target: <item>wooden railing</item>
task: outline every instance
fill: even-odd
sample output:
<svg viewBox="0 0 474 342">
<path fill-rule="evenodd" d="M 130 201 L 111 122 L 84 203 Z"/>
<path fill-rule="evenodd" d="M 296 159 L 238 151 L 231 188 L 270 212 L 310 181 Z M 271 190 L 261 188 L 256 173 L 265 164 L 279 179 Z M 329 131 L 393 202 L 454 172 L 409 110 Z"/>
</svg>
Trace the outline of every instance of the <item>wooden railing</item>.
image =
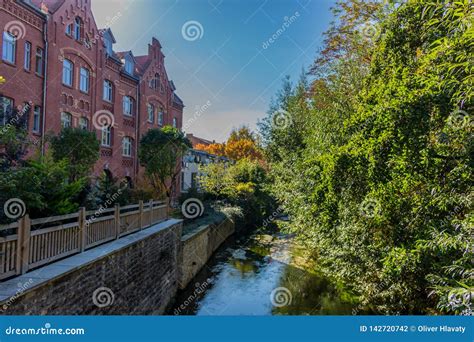
<svg viewBox="0 0 474 342">
<path fill-rule="evenodd" d="M 117 205 L 113 208 L 106 209 L 102 208 L 95 211 L 87 211 L 83 207 L 76 213 L 65 215 L 31 220 L 28 215 L 22 218 L 18 222 L 7 225 L 0 226 L 0 280 L 25 273 L 30 270 L 53 262 L 71 255 L 80 253 L 86 250 L 149 227 L 168 218 L 168 206 L 163 202 L 152 201 L 146 202 L 140 201 L 139 204 L 122 207 Z"/>
</svg>

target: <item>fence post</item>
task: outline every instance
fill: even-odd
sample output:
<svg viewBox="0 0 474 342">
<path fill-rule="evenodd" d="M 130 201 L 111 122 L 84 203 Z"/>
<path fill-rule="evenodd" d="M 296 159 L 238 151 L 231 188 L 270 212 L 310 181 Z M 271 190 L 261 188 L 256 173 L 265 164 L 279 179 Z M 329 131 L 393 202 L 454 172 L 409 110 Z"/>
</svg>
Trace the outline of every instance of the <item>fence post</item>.
<svg viewBox="0 0 474 342">
<path fill-rule="evenodd" d="M 114 214 L 115 218 L 115 237 L 117 240 L 120 236 L 120 230 L 121 226 L 120 219 L 120 205 L 116 203 L 115 208 Z"/>
<path fill-rule="evenodd" d="M 16 270 L 16 274 L 24 274 L 28 271 L 29 265 L 29 253 L 31 225 L 31 222 L 28 214 L 20 219 L 18 229 L 17 251 Z"/>
<path fill-rule="evenodd" d="M 153 204 L 154 200 L 152 198 L 149 202 L 149 209 L 150 207 L 149 214 L 149 226 L 152 226 L 153 224 Z"/>
<path fill-rule="evenodd" d="M 143 217 L 143 213 L 144 205 L 143 200 L 140 200 L 139 203 L 139 221 L 140 229 L 141 231 L 144 227 Z"/>
<path fill-rule="evenodd" d="M 86 218 L 86 209 L 82 206 L 79 210 L 78 222 L 79 226 L 79 234 L 80 252 L 83 253 L 86 247 L 86 238 L 87 228 L 86 223 L 87 225 Z"/>
</svg>

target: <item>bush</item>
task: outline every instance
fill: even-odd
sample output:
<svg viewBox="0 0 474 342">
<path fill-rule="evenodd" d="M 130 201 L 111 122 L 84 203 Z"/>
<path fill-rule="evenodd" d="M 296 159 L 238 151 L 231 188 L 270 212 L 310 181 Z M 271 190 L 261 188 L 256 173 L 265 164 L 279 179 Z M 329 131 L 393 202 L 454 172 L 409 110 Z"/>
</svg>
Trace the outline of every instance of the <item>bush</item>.
<svg viewBox="0 0 474 342">
<path fill-rule="evenodd" d="M 202 168 L 203 175 L 199 181 L 203 189 L 212 200 L 223 200 L 231 205 L 241 207 L 244 214 L 245 225 L 251 227 L 260 226 L 266 217 L 270 216 L 275 207 L 275 203 L 267 190 L 268 186 L 268 181 L 265 169 L 257 162 L 243 159 L 232 165 L 221 163 L 210 164 Z"/>
</svg>

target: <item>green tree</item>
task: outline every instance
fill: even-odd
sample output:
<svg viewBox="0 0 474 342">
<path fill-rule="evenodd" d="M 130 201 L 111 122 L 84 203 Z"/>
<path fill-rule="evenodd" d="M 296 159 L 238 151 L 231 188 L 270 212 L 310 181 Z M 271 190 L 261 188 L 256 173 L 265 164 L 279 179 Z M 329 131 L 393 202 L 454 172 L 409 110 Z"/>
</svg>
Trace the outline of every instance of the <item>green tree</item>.
<svg viewBox="0 0 474 342">
<path fill-rule="evenodd" d="M 140 142 L 139 155 L 141 165 L 145 167 L 145 172 L 156 191 L 163 194 L 171 201 L 172 197 L 175 193 L 175 188 L 181 168 L 181 161 L 188 149 L 192 148 L 192 144 L 185 136 L 182 132 L 177 129 L 170 126 L 167 126 L 162 129 L 153 129 L 148 131 L 142 138 Z"/>
<path fill-rule="evenodd" d="M 8 107 L 5 111 L 3 105 L 0 109 L 0 120 L 6 122 L 5 126 L 0 127 L 0 169 L 4 171 L 24 163 L 24 157 L 26 156 L 28 148 L 31 148 L 32 144 L 28 137 L 27 126 L 27 113 L 32 107 L 28 104 L 20 110 Z"/>
<path fill-rule="evenodd" d="M 261 166 L 260 162 L 249 159 L 241 159 L 234 164 L 214 163 L 200 167 L 201 175 L 199 182 L 201 187 L 211 199 L 222 200 L 239 207 L 243 210 L 245 221 L 242 223 L 248 227 L 257 227 L 262 223 L 265 218 L 270 217 L 275 208 L 275 203 L 269 191 L 269 181 L 266 170 Z"/>
<path fill-rule="evenodd" d="M 472 56 L 472 6 L 469 1 L 449 2 L 409 1 L 405 4 L 392 7 L 374 20 L 355 20 L 354 29 L 375 23 L 378 33 L 365 45 L 355 45 L 347 35 L 333 35 L 327 42 L 338 45 L 337 53 L 325 55 L 317 64 L 318 69 L 307 96 L 296 96 L 297 89 L 286 85 L 277 105 L 293 118 L 303 113 L 305 129 L 298 148 L 294 148 L 295 130 L 279 130 L 272 122 L 263 127 L 265 146 L 271 162 L 273 192 L 292 218 L 292 229 L 309 245 L 330 274 L 346 283 L 359 295 L 362 303 L 381 313 L 428 313 L 444 311 L 456 314 L 472 308 L 473 279 L 472 258 L 472 170 Z M 337 13 L 358 18 L 360 13 L 341 3 Z M 304 100 L 308 104 L 307 108 L 297 106 Z"/>
<path fill-rule="evenodd" d="M 73 182 L 81 178 L 90 176 L 93 167 L 99 158 L 100 144 L 94 132 L 89 131 L 78 128 L 64 128 L 59 135 L 51 138 L 52 155 L 55 161 L 68 160 L 68 165 L 69 179 Z"/>
</svg>

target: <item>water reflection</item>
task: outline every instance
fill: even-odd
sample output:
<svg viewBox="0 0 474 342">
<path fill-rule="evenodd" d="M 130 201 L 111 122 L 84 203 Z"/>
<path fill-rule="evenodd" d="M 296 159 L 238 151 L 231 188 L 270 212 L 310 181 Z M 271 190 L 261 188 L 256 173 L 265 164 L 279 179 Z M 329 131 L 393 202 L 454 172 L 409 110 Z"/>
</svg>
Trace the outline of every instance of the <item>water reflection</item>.
<svg viewBox="0 0 474 342">
<path fill-rule="evenodd" d="M 330 280 L 315 272 L 309 272 L 291 262 L 295 252 L 289 237 L 282 236 L 274 237 L 266 235 L 257 235 L 250 238 L 237 240 L 231 240 L 222 246 L 189 286 L 177 296 L 175 306 L 167 313 L 185 315 L 350 315 L 355 305 L 353 298 L 339 290 Z M 286 306 L 281 306 L 272 299 L 272 291 L 280 287 L 289 290 L 290 296 L 290 301 L 285 302 Z"/>
</svg>

